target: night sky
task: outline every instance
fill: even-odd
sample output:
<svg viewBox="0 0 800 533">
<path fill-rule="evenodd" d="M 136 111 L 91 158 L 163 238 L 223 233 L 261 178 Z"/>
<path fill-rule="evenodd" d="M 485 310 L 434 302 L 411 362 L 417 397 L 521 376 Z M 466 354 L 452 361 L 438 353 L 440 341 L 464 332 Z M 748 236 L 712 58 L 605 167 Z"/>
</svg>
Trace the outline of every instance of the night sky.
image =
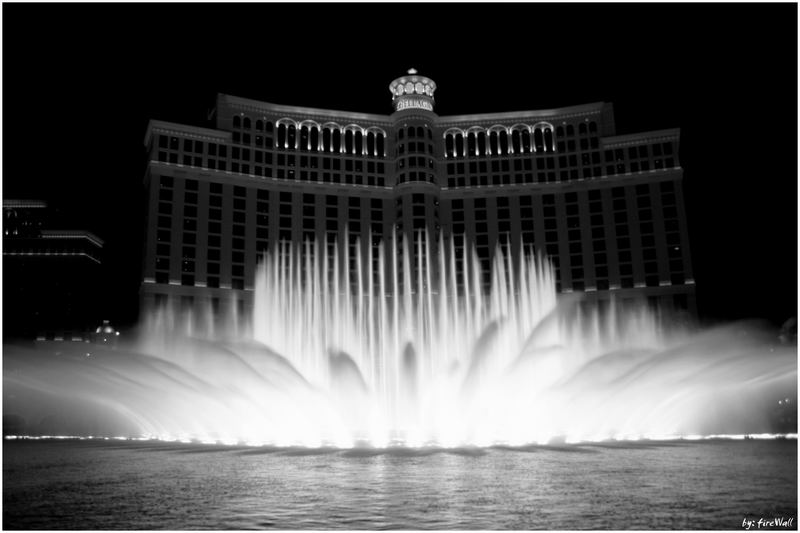
<svg viewBox="0 0 800 533">
<path fill-rule="evenodd" d="M 763 317 L 778 325 L 797 312 L 797 6 L 793 4 L 403 4 L 66 4 L 3 4 L 3 198 L 42 198 L 60 211 L 63 229 L 89 229 L 106 241 L 105 288 L 107 316 L 118 324 L 132 324 L 137 316 L 143 233 L 144 135 L 149 118 L 213 128 L 207 117 L 218 92 L 280 104 L 385 114 L 391 113 L 389 83 L 413 67 L 438 82 L 436 111 L 442 115 L 547 109 L 603 101 L 614 103 L 617 134 L 680 127 L 688 222 L 700 315 L 707 322 Z"/>
</svg>

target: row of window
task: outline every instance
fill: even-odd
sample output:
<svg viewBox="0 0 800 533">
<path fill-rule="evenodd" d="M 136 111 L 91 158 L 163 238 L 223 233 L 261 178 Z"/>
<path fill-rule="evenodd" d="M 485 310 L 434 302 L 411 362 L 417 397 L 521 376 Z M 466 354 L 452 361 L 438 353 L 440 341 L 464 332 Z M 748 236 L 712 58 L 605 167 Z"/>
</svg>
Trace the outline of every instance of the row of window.
<svg viewBox="0 0 800 533">
<path fill-rule="evenodd" d="M 573 151 L 575 150 L 575 130 L 573 125 L 559 126 L 554 130 L 553 126 L 545 121 L 532 125 L 518 124 L 510 127 L 496 126 L 486 128 L 475 126 L 465 130 L 458 128 L 450 128 L 444 132 L 445 158 L 476 157 L 488 157 L 504 155 Z M 598 147 L 597 128 L 596 122 L 581 122 L 578 127 L 580 145 L 582 150 Z"/>
<path fill-rule="evenodd" d="M 643 172 L 674 168 L 673 145 L 669 142 L 620 149 L 587 152 L 576 154 L 531 158 L 520 158 L 447 163 L 448 187 L 481 186 L 532 183 L 550 183 L 634 172 Z M 271 177 L 275 174 L 269 166 L 273 164 L 272 152 L 234 146 L 229 151 L 226 145 L 189 139 L 160 135 L 157 159 L 161 162 L 267 177 Z M 300 167 L 318 168 L 320 161 L 324 169 L 340 170 L 342 160 L 338 158 L 310 156 L 278 153 L 277 165 L 293 167 L 299 163 Z M 433 146 L 423 142 L 409 142 L 398 145 L 398 153 L 433 153 Z M 345 171 L 362 172 L 364 161 L 358 158 L 345 158 Z M 366 169 L 369 174 L 384 174 L 384 162 L 366 161 Z M 396 165 L 400 170 L 407 164 L 420 164 L 413 156 L 399 159 Z M 283 179 L 295 179 L 294 173 L 281 172 Z M 427 168 L 433 168 L 435 160 L 427 158 Z M 369 180 L 362 180 L 362 184 L 369 184 Z M 308 180 L 317 181 L 312 175 Z"/>
<path fill-rule="evenodd" d="M 636 213 L 645 284 L 660 283 L 657 250 L 653 219 L 652 193 L 658 192 L 663 216 L 671 282 L 675 283 L 684 276 L 676 198 L 673 182 L 663 182 L 658 185 L 641 184 L 631 189 L 616 186 L 606 200 L 599 190 L 588 191 L 589 226 L 582 225 L 577 193 L 565 193 L 564 201 L 567 238 L 565 250 L 572 281 L 580 281 L 586 274 L 582 244 L 583 233 L 591 230 L 594 273 L 600 287 L 608 273 L 606 247 L 610 235 L 606 235 L 606 228 L 613 228 L 614 242 L 619 262 L 620 282 L 624 288 L 633 282 L 629 213 Z M 184 192 L 182 257 L 181 270 L 183 276 L 193 276 L 195 255 L 191 247 L 196 245 L 198 189 L 196 180 L 186 180 Z M 161 180 L 158 209 L 158 241 L 156 270 L 162 272 L 159 279 L 168 274 L 170 231 L 172 227 L 171 213 L 174 200 L 171 178 L 166 177 Z M 231 232 L 232 240 L 232 264 L 237 265 L 233 272 L 234 286 L 244 269 L 244 248 L 247 188 L 236 186 L 234 190 Z M 210 183 L 208 232 L 209 262 L 218 261 L 222 230 L 222 185 Z M 351 219 L 346 225 L 352 234 L 368 228 L 377 233 L 381 229 L 383 200 L 371 198 L 371 210 L 364 213 L 373 224 L 361 225 L 362 199 L 350 196 L 348 214 Z M 558 230 L 554 195 L 542 195 L 542 210 L 546 251 L 560 259 Z M 486 198 L 478 198 L 472 203 L 474 207 L 476 242 L 482 253 L 488 251 L 488 215 Z M 260 241 L 259 250 L 265 249 L 269 224 L 269 191 L 258 189 L 256 236 Z M 291 238 L 294 222 L 292 216 L 292 193 L 280 192 L 277 223 L 282 238 Z M 316 204 L 316 194 L 302 194 L 303 231 L 313 237 L 316 219 L 324 213 Z M 524 229 L 521 234 L 523 244 L 534 244 L 532 196 L 521 196 L 519 201 Z M 414 227 L 425 227 L 432 213 L 435 219 L 439 211 L 425 212 L 424 195 L 414 194 L 409 209 Z M 497 206 L 497 228 L 502 233 L 510 231 L 511 213 L 510 197 L 497 197 L 494 202 Z M 455 231 L 463 230 L 464 199 L 455 199 L 451 204 Z M 338 216 L 339 196 L 326 195 L 324 215 L 330 219 Z M 334 220 L 327 220 L 324 229 L 331 235 L 340 230 L 340 225 Z M 211 266 L 207 273 L 211 275 L 218 271 L 219 266 Z M 611 208 L 609 220 L 603 208 Z M 432 197 L 435 206 L 439 202 Z"/>
<path fill-rule="evenodd" d="M 276 129 L 271 121 L 261 119 L 253 120 L 246 116 L 234 115 L 232 121 L 234 142 L 250 143 L 251 135 L 248 131 L 255 130 L 256 134 L 252 136 L 256 141 L 256 146 L 272 146 L 272 134 L 277 128 L 276 147 L 287 149 L 326 152 L 336 152 L 381 157 L 385 157 L 385 131 L 377 127 L 364 128 L 354 125 L 341 126 L 335 123 L 320 124 L 312 120 L 298 122 L 288 118 L 278 119 Z M 257 135 L 262 132 L 267 135 Z"/>
<path fill-rule="evenodd" d="M 273 164 L 273 153 L 268 151 L 253 150 L 249 148 L 231 147 L 229 161 L 227 146 L 184 139 L 182 152 L 177 137 L 160 136 L 159 141 L 160 148 L 158 152 L 158 161 L 176 163 L 182 162 L 183 165 L 202 167 L 204 158 L 206 161 L 219 159 L 220 169 L 225 169 L 224 162 L 248 164 L 252 162 L 269 165 Z M 282 165 L 318 168 L 321 158 L 322 168 L 339 170 L 341 158 L 306 156 L 297 157 L 293 154 L 278 153 L 277 158 L 277 164 Z M 354 166 L 360 172 L 365 162 L 359 158 L 347 158 L 345 162 L 346 170 L 352 170 Z M 367 161 L 366 167 L 370 173 L 384 173 L 384 162 Z"/>
<path fill-rule="evenodd" d="M 253 128 L 259 132 L 269 133 L 273 131 L 274 127 L 271 121 L 264 119 L 257 119 L 254 121 L 249 117 L 246 116 L 234 115 L 232 119 L 232 126 L 236 129 L 240 129 L 249 130 Z"/>
<path fill-rule="evenodd" d="M 671 182 L 663 182 L 661 194 L 669 259 L 669 272 L 659 271 L 648 184 L 636 186 L 640 236 L 644 282 L 647 287 L 662 284 L 662 278 L 668 277 L 672 284 L 683 283 L 684 277 L 674 190 Z M 577 193 L 568 193 L 565 197 L 566 223 L 568 239 L 566 251 L 573 283 L 582 283 L 587 271 L 583 260 L 584 253 L 593 253 L 597 288 L 608 288 L 608 272 L 605 233 L 600 190 L 590 191 L 589 211 L 593 213 L 591 229 L 592 250 L 584 250 L 581 233 L 589 229 L 580 225 Z M 622 287 L 634 287 L 630 232 L 623 188 L 613 188 L 613 200 L 616 243 Z M 545 231 L 545 244 L 542 248 L 552 257 L 555 265 L 559 266 L 559 239 L 555 207 L 552 203 L 553 195 L 544 198 L 543 214 Z M 480 233 L 487 231 L 487 224 L 481 221 L 487 219 L 485 199 L 477 199 L 474 212 L 476 237 L 475 241 L 478 245 L 487 243 L 488 237 Z M 498 230 L 502 232 L 509 229 L 506 219 L 510 217 L 507 197 L 499 197 L 497 202 Z M 524 214 L 522 220 L 524 229 L 519 236 L 523 245 L 534 243 L 532 220 L 526 220 Z M 453 221 L 463 220 L 464 200 L 455 200 L 453 204 Z M 531 197 L 520 197 L 520 211 L 532 217 L 530 209 Z M 454 230 L 463 230 L 463 224 L 456 224 Z M 556 274 L 560 280 L 560 268 Z"/>
<path fill-rule="evenodd" d="M 384 174 L 386 168 L 384 162 L 368 161 L 365 163 L 362 159 L 346 158 L 342 159 L 338 158 L 306 156 L 300 156 L 299 158 L 293 154 L 288 154 L 278 153 L 276 159 L 277 165 L 281 166 L 314 169 L 318 169 L 321 161 L 323 170 L 344 170 L 348 172 L 363 172 Z M 272 160 L 270 156 L 269 160 L 270 164 Z"/>
<path fill-rule="evenodd" d="M 167 150 L 177 153 L 181 153 L 185 155 L 201 155 L 205 154 L 214 157 L 226 158 L 228 146 L 224 144 L 218 144 L 213 142 L 189 139 L 166 135 L 158 135 L 158 149 Z"/>
<path fill-rule="evenodd" d="M 288 150 L 304 150 L 314 152 L 332 152 L 373 157 L 386 157 L 385 133 L 377 128 L 364 129 L 347 127 L 343 129 L 313 125 L 309 126 L 302 123 L 299 127 L 292 123 L 278 122 L 276 147 Z"/>
<path fill-rule="evenodd" d="M 533 183 L 552 183 L 560 181 L 568 181 L 637 172 L 644 172 L 675 168 L 675 159 L 671 156 L 673 148 L 672 143 L 652 144 L 652 154 L 646 145 L 631 148 L 628 153 L 636 153 L 635 159 L 632 155 L 626 161 L 625 152 L 621 149 L 605 151 L 605 163 L 612 163 L 602 167 L 601 153 L 597 151 L 581 153 L 579 162 L 578 154 L 562 155 L 557 157 L 529 158 L 520 158 L 486 161 L 452 162 L 447 164 L 446 169 L 448 175 L 447 186 L 451 188 L 457 187 L 499 185 Z"/>
<path fill-rule="evenodd" d="M 484 131 L 478 128 L 470 129 L 466 134 L 460 130 L 448 130 L 444 135 L 446 158 L 467 157 L 480 157 L 505 156 L 517 154 L 528 154 L 555 151 L 555 143 L 552 126 L 548 125 L 541 127 L 535 127 L 532 131 L 526 126 L 516 129 L 491 129 Z"/>
<path fill-rule="evenodd" d="M 570 125 L 554 128 L 551 124 L 543 122 L 531 126 L 519 124 L 510 127 L 494 126 L 487 128 L 476 126 L 467 129 L 451 128 L 444 132 L 445 157 L 489 156 L 575 150 L 574 127 Z M 381 157 L 385 156 L 385 131 L 377 127 L 363 128 L 353 124 L 344 126 L 334 123 L 319 124 L 311 120 L 298 122 L 288 118 L 278 119 L 277 136 L 275 146 L 279 148 L 326 152 L 334 152 Z M 259 119 L 254 122 L 249 118 L 236 115 L 233 119 L 233 142 L 249 145 L 254 142 L 257 147 L 272 147 L 274 128 L 272 122 Z M 598 148 L 597 126 L 595 122 L 581 122 L 578 127 L 580 150 L 594 149 Z M 395 139 L 399 142 L 405 139 L 433 139 L 432 130 L 426 126 L 397 128 Z M 178 138 L 173 137 L 169 145 L 171 149 L 177 149 Z M 160 139 L 159 147 L 164 149 L 168 146 L 165 140 Z M 251 135 L 252 124 L 255 124 L 255 133 Z M 193 142 L 189 139 L 184 139 L 189 146 Z M 657 146 L 653 155 L 660 155 Z M 202 154 L 202 147 L 194 151 Z M 203 141 L 195 141 L 201 147 Z"/>
</svg>

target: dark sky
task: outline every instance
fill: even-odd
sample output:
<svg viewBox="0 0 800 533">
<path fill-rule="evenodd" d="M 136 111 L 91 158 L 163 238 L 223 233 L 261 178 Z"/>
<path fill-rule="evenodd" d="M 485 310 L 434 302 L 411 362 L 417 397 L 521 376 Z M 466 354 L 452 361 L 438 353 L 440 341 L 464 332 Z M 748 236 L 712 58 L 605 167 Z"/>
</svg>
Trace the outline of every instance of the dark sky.
<svg viewBox="0 0 800 533">
<path fill-rule="evenodd" d="M 61 210 L 69 227 L 92 230 L 107 242 L 107 315 L 120 324 L 136 319 L 142 247 L 144 150 L 143 141 L 148 118 L 210 127 L 207 116 L 219 92 L 281 104 L 390 114 L 389 82 L 412 66 L 437 82 L 437 111 L 440 115 L 544 109 L 602 101 L 613 102 L 618 134 L 679 127 L 689 229 L 701 316 L 709 321 L 759 317 L 778 323 L 797 313 L 797 4 L 791 4 L 289 4 L 5 4 L 3 8 L 3 198 L 40 197 Z"/>
</svg>

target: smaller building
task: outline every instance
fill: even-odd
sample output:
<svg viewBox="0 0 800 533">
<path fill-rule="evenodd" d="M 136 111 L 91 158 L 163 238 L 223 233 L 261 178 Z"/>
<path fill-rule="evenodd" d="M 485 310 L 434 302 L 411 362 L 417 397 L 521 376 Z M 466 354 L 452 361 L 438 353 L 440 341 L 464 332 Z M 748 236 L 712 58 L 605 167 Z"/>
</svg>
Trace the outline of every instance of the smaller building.
<svg viewBox="0 0 800 533">
<path fill-rule="evenodd" d="M 89 231 L 56 229 L 57 224 L 54 213 L 45 202 L 37 200 L 3 200 L 3 339 L 85 340 L 90 329 L 100 322 L 102 311 L 99 298 L 102 287 L 102 259 L 103 241 Z"/>
</svg>

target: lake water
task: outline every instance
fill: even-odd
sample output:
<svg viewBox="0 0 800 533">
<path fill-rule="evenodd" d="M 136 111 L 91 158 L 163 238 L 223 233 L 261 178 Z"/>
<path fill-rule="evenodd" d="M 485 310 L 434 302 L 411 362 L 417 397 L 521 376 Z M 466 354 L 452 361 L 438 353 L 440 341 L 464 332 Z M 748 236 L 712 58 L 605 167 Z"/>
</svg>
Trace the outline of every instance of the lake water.
<svg viewBox="0 0 800 533">
<path fill-rule="evenodd" d="M 221 446 L 137 441 L 19 440 L 3 443 L 3 529 L 423 529 L 742 529 L 743 519 L 793 518 L 790 529 L 797 529 L 797 440 L 693 441 L 647 442 L 452 450 L 349 450 Z"/>
</svg>

